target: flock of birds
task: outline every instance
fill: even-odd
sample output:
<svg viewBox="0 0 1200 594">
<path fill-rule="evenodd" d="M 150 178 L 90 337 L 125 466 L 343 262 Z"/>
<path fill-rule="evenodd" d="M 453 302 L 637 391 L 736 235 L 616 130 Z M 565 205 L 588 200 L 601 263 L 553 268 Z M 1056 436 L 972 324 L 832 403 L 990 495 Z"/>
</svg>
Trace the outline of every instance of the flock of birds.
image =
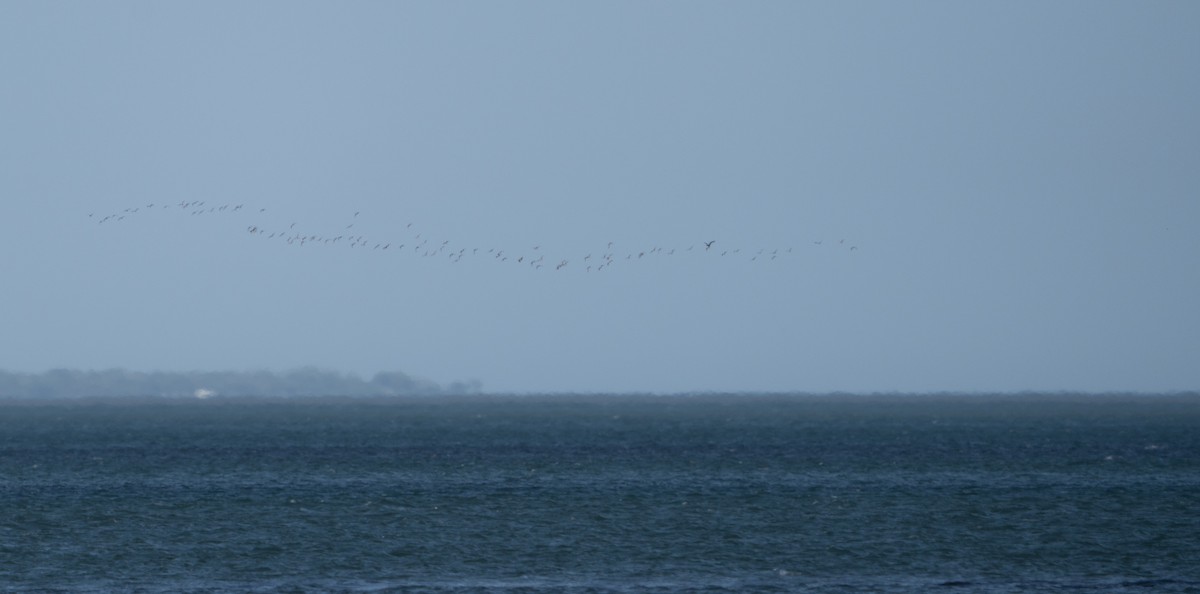
<svg viewBox="0 0 1200 594">
<path fill-rule="evenodd" d="M 464 245 L 447 239 L 430 237 L 414 227 L 413 222 L 401 223 L 397 232 L 390 233 L 388 237 L 370 237 L 356 229 L 362 213 L 358 210 L 346 219 L 337 231 L 317 233 L 307 231 L 296 222 L 278 226 L 268 226 L 262 222 L 247 224 L 244 231 L 255 237 L 296 247 L 314 246 L 341 247 L 362 251 L 406 254 L 423 258 L 439 258 L 455 264 L 466 258 L 485 258 L 498 263 L 524 266 L 534 270 L 562 270 L 566 268 L 577 268 L 587 272 L 603 272 L 623 262 L 636 262 L 651 258 L 664 258 L 696 254 L 720 258 L 737 258 L 753 262 L 769 262 L 784 258 L 798 251 L 794 246 L 748 249 L 726 246 L 716 239 L 707 239 L 682 247 L 668 247 L 653 245 L 631 248 L 610 242 L 593 251 L 564 256 L 560 254 L 551 256 L 539 243 L 516 249 Z M 86 216 L 98 225 L 114 225 L 156 211 L 169 211 L 193 217 L 231 217 L 268 218 L 268 209 L 251 207 L 243 203 L 212 204 L 206 201 L 181 201 L 176 203 L 149 203 L 102 215 L 92 212 Z M 849 253 L 859 249 L 842 239 L 830 241 L 818 239 L 807 242 L 812 248 L 839 249 Z"/>
</svg>

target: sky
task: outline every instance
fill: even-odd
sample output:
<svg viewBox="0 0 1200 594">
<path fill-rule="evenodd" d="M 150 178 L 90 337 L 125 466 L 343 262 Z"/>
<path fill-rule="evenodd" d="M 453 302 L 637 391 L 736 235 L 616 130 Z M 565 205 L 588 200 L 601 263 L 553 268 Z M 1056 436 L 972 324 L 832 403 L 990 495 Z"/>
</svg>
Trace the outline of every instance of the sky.
<svg viewBox="0 0 1200 594">
<path fill-rule="evenodd" d="M 894 391 L 1172 391 L 1200 387 L 1200 2 L 783 2 L 530 2 L 128 2 L 0 2 L 0 369 L 28 373 L 60 368 L 154 371 L 325 369 L 363 375 L 396 370 L 437 382 L 477 380 L 491 392 Z"/>
</svg>

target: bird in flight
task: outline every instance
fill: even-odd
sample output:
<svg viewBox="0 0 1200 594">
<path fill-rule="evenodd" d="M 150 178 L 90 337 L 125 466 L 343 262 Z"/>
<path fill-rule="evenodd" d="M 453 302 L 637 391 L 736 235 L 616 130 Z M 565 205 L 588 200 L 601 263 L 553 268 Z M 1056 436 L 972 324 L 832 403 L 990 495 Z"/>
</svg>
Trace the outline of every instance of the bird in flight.
<svg viewBox="0 0 1200 594">
<path fill-rule="evenodd" d="M 298 220 L 277 220 L 278 228 L 259 226 L 270 221 L 245 221 L 243 228 L 250 234 L 298 245 L 320 244 L 362 247 L 359 251 L 374 250 L 407 253 L 407 240 L 414 240 L 413 253 L 430 257 L 445 254 L 455 263 L 467 256 L 465 247 L 457 251 L 450 251 L 451 240 L 436 241 L 435 236 L 424 229 L 412 236 L 407 233 L 400 237 L 368 239 L 365 235 L 349 236 L 345 235 L 327 236 L 312 234 L 297 234 Z M 177 205 L 160 202 L 149 202 L 105 215 L 99 212 L 85 212 L 92 224 L 106 224 L 106 228 L 130 219 L 154 215 L 141 214 L 159 208 L 175 210 L 175 206 L 185 214 L 235 217 L 241 211 L 265 214 L 268 208 L 234 203 L 207 206 L 205 201 L 180 201 Z M 499 247 L 487 248 L 471 248 L 471 256 L 485 252 L 501 262 L 529 263 L 534 269 L 551 268 L 551 250 L 542 250 L 539 243 L 530 248 L 534 253 L 528 256 L 519 253 L 514 259 Z M 581 262 L 580 269 L 586 272 L 599 272 L 620 262 L 613 251 L 616 241 L 606 241 L 608 252 L 581 250 L 572 259 Z M 625 261 L 656 261 L 660 255 L 674 255 L 694 252 L 695 242 L 687 247 L 651 244 L 651 249 L 629 245 Z M 723 244 L 723 248 L 715 253 L 726 257 L 730 254 L 751 253 L 750 261 L 769 258 L 773 260 L 785 258 L 795 250 L 790 246 L 772 247 L 770 253 L 764 248 Z M 861 251 L 854 241 L 840 238 L 828 240 L 831 244 L 853 252 Z M 362 211 L 348 211 L 353 215 L 350 221 L 342 220 L 345 230 L 355 229 Z M 553 269 L 560 270 L 569 266 L 568 258 L 557 258 Z M 399 230 L 412 232 L 416 222 L 398 222 Z M 715 246 L 716 240 L 702 240 L 701 244 L 707 252 Z M 822 246 L 824 238 L 808 239 L 815 246 Z M 396 250 L 391 249 L 392 244 L 398 246 Z"/>
</svg>

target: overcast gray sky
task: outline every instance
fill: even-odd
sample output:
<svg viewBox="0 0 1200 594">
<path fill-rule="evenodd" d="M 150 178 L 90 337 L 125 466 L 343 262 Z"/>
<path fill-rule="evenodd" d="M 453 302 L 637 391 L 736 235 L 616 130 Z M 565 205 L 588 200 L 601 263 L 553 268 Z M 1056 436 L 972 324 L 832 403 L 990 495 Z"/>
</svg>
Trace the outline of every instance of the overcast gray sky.
<svg viewBox="0 0 1200 594">
<path fill-rule="evenodd" d="M 887 390 L 1175 390 L 1200 388 L 1200 5 L 1194 2 L 21 2 L 0 4 L 0 369 L 286 370 L 306 364 L 365 375 L 393 369 L 439 381 L 478 378 L 489 391 Z"/>
</svg>

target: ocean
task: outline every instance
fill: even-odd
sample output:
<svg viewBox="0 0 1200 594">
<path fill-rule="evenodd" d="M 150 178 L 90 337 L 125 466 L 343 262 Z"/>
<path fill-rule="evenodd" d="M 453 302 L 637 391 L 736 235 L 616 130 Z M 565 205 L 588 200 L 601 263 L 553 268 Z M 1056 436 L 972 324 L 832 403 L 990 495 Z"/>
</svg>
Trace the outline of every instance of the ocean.
<svg viewBox="0 0 1200 594">
<path fill-rule="evenodd" d="M 1200 592 L 1200 395 L 761 395 L 669 396 L 585 395 L 281 399 L 96 399 L 0 402 L 0 592 L 837 592 Z"/>
</svg>

